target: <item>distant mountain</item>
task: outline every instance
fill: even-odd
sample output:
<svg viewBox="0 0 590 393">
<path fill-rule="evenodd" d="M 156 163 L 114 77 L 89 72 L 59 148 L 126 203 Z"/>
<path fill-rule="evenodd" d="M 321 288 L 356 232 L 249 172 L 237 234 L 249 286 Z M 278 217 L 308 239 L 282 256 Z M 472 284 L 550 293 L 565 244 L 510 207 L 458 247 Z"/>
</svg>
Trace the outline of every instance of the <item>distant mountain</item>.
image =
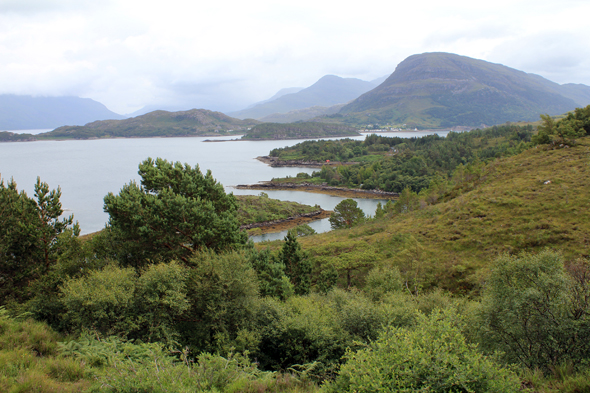
<svg viewBox="0 0 590 393">
<path fill-rule="evenodd" d="M 285 95 L 290 94 L 294 94 L 304 89 L 303 87 L 293 87 L 289 88 L 284 88 L 280 89 L 277 93 L 270 98 L 250 105 L 246 108 L 244 109 L 249 109 L 259 105 L 265 104 L 266 103 L 277 99 Z"/>
<path fill-rule="evenodd" d="M 16 130 L 35 129 L 54 128 L 65 125 L 82 125 L 96 120 L 115 119 L 121 119 L 125 117 L 109 110 L 102 104 L 89 98 L 69 97 L 37 97 L 21 95 L 0 95 L 0 130 Z"/>
<path fill-rule="evenodd" d="M 492 125 L 512 121 L 523 121 L 537 120 L 540 114 L 547 113 L 552 115 L 561 114 L 577 107 L 586 105 L 590 98 L 590 87 L 582 85 L 560 85 L 536 75 L 523 72 L 501 65 L 448 53 L 426 53 L 409 57 L 399 64 L 396 69 L 381 85 L 359 97 L 342 108 L 337 117 L 342 116 L 346 123 L 406 124 L 412 127 L 439 127 Z"/>
<path fill-rule="evenodd" d="M 345 104 L 339 104 L 328 107 L 318 106 L 295 110 L 284 113 L 273 113 L 258 120 L 265 122 L 286 123 L 309 120 L 327 115 L 331 115 L 339 112 Z"/>
<path fill-rule="evenodd" d="M 374 83 L 352 78 L 343 78 L 332 75 L 328 75 L 323 77 L 311 86 L 294 93 L 282 95 L 275 99 L 258 104 L 250 108 L 235 112 L 228 113 L 232 116 L 243 119 L 248 118 L 260 119 L 266 116 L 277 113 L 283 113 L 315 106 L 323 106 L 327 107 L 332 105 L 345 103 L 378 86 Z"/>
<path fill-rule="evenodd" d="M 113 120 L 97 121 L 81 126 L 68 126 L 60 127 L 50 132 L 37 135 L 37 139 L 54 139 L 65 138 L 80 139 L 121 137 L 192 136 L 205 136 L 244 132 L 260 122 L 253 120 L 241 120 L 230 117 L 222 113 L 201 109 L 192 109 L 194 110 L 176 112 L 156 111 L 136 117 L 122 120 Z"/>
</svg>

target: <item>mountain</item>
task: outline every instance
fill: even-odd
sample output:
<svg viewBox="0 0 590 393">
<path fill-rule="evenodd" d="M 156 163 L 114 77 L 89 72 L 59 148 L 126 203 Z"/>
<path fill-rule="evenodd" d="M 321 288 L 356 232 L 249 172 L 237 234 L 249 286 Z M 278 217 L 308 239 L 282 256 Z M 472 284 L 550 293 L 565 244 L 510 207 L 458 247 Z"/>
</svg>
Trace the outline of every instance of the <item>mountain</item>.
<svg viewBox="0 0 590 393">
<path fill-rule="evenodd" d="M 186 136 L 197 136 L 227 134 L 229 132 L 243 132 L 260 122 L 253 120 L 241 120 L 230 117 L 222 113 L 201 109 L 193 109 L 189 111 L 169 112 L 160 110 L 132 118 L 121 120 L 113 120 L 97 121 L 81 126 L 62 126 L 50 132 L 37 135 L 37 139 L 71 138 L 78 139 L 124 137 Z"/>
<path fill-rule="evenodd" d="M 352 78 L 343 78 L 332 75 L 326 75 L 311 86 L 294 93 L 286 94 L 272 100 L 258 104 L 250 108 L 235 112 L 230 113 L 231 116 L 243 119 L 248 118 L 260 119 L 266 116 L 277 113 L 283 113 L 315 106 L 321 106 L 328 107 L 337 104 L 345 103 L 372 89 L 378 85 L 374 83 Z"/>
<path fill-rule="evenodd" d="M 494 125 L 510 121 L 526 121 L 537 120 L 541 114 L 557 115 L 587 104 L 590 99 L 590 87 L 582 85 L 560 85 L 536 75 L 523 72 L 502 65 L 448 53 L 427 53 L 411 56 L 400 63 L 395 70 L 382 84 L 346 105 L 336 116 L 343 116 L 347 123 L 407 124 L 412 127 L 440 127 Z"/>
<path fill-rule="evenodd" d="M 88 98 L 82 98 L 70 96 L 66 97 L 37 97 L 21 95 L 0 95 L 0 130 L 17 130 L 34 129 L 53 128 L 65 125 L 80 125 L 97 120 L 114 119 L 122 119 L 125 117 L 108 110 L 103 104 Z"/>
<path fill-rule="evenodd" d="M 300 121 L 304 121 L 338 113 L 346 103 L 326 107 L 320 106 L 315 106 L 307 108 L 295 110 L 284 113 L 274 113 L 259 119 L 259 120 L 264 122 L 287 123 Z"/>
</svg>

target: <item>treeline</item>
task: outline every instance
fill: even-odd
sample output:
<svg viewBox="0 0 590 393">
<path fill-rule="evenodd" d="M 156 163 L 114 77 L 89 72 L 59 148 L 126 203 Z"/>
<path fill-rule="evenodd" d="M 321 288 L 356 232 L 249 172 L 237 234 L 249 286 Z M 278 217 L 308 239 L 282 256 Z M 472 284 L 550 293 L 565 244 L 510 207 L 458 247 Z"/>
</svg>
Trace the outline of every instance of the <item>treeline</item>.
<svg viewBox="0 0 590 393">
<path fill-rule="evenodd" d="M 391 192 L 400 192 L 406 188 L 418 192 L 429 185 L 437 177 L 448 178 L 458 165 L 464 165 L 477 161 L 484 161 L 494 158 L 518 153 L 532 146 L 530 142 L 533 134 L 532 126 L 503 125 L 483 130 L 479 129 L 461 133 L 450 132 L 446 137 L 430 135 L 419 138 L 405 138 L 370 135 L 363 141 L 346 140 L 338 141 L 307 141 L 289 148 L 271 150 L 271 156 L 287 159 L 292 159 L 344 161 L 366 161 L 355 165 L 325 166 L 319 171 L 313 173 L 312 178 L 319 182 L 325 182 L 332 186 L 340 186 L 352 188 L 375 189 Z"/>
<path fill-rule="evenodd" d="M 241 139 L 298 139 L 324 137 L 336 137 L 358 135 L 358 132 L 353 128 L 349 126 L 340 124 L 332 123 L 304 122 L 299 122 L 295 123 L 265 123 L 259 124 L 251 128 Z"/>
</svg>

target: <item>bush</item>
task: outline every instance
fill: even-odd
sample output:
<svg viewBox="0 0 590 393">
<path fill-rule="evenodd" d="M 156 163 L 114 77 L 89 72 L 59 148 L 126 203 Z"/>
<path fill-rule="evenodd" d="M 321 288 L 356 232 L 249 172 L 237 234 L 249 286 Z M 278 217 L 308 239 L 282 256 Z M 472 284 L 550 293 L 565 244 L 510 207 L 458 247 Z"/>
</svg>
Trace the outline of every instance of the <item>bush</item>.
<svg viewBox="0 0 590 393">
<path fill-rule="evenodd" d="M 355 353 L 349 350 L 346 355 L 346 363 L 342 366 L 337 380 L 328 386 L 328 391 L 371 392 L 389 392 L 410 391 L 433 392 L 508 392 L 512 393 L 519 389 L 519 382 L 514 373 L 497 365 L 494 360 L 479 353 L 475 345 L 468 344 L 459 327 L 460 319 L 454 310 L 434 311 L 429 317 L 419 314 L 417 327 L 411 329 L 401 328 L 391 328 L 382 334 L 378 340 Z"/>
<path fill-rule="evenodd" d="M 547 370 L 566 361 L 577 362 L 590 356 L 590 343 L 587 338 L 590 334 L 590 325 L 588 297 L 588 289 L 575 282 L 566 272 L 561 254 L 550 251 L 545 251 L 536 255 L 524 254 L 517 256 L 505 255 L 497 259 L 484 294 L 480 316 L 483 328 L 482 341 L 490 351 L 499 350 L 506 352 L 506 360 L 519 363 L 530 368 L 538 367 Z"/>
</svg>

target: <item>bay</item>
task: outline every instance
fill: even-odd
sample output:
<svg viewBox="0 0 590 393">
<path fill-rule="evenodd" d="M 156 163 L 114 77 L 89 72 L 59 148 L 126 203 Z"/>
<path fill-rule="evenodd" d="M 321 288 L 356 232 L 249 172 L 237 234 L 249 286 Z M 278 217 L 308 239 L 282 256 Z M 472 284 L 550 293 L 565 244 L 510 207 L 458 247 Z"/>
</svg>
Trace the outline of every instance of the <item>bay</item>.
<svg viewBox="0 0 590 393">
<path fill-rule="evenodd" d="M 203 172 L 210 169 L 214 178 L 224 185 L 226 191 L 236 194 L 257 195 L 260 191 L 234 189 L 237 184 L 251 184 L 277 177 L 294 176 L 300 172 L 312 173 L 316 169 L 291 167 L 273 168 L 255 159 L 258 156 L 267 155 L 274 148 L 294 145 L 304 140 L 239 141 L 225 142 L 203 142 L 210 138 L 192 137 L 188 138 L 137 138 L 90 140 L 44 141 L 9 143 L 0 143 L 0 177 L 6 181 L 12 178 L 16 181 L 19 190 L 24 190 L 32 197 L 37 175 L 52 188 L 60 187 L 62 192 L 61 201 L 66 214 L 72 214 L 79 223 L 83 234 L 102 230 L 109 217 L 103 210 L 103 198 L 108 192 L 118 193 L 122 186 L 132 180 L 139 182 L 138 164 L 148 157 L 159 157 L 172 161 L 179 161 L 194 166 L 198 164 Z M 320 206 L 330 211 L 344 198 L 299 191 L 268 191 L 269 197 Z M 366 214 L 374 214 L 378 200 L 356 199 Z M 406 137 L 423 136 L 434 132 L 399 132 L 386 135 Z M 312 224 L 317 233 L 331 229 L 326 219 Z M 282 238 L 284 234 L 257 236 L 256 241 Z M 351 139 L 363 140 L 366 136 L 362 135 Z M 439 132 L 443 137 L 448 131 Z"/>
</svg>

